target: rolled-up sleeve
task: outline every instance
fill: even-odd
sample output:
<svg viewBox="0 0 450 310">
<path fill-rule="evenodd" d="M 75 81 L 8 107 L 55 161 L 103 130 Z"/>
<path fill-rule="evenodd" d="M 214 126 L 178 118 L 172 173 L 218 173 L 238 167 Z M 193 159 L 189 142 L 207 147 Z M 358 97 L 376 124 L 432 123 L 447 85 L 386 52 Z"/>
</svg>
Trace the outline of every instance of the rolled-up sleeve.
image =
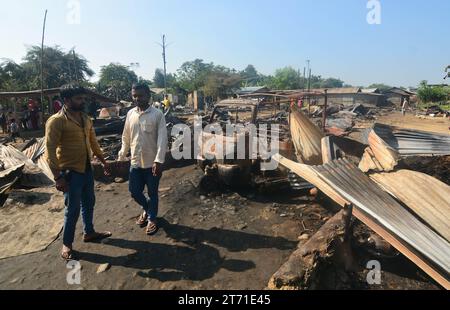
<svg viewBox="0 0 450 310">
<path fill-rule="evenodd" d="M 125 161 L 128 153 L 130 149 L 130 139 L 131 141 L 130 132 L 130 122 L 129 118 L 130 118 L 129 114 L 128 114 L 125 121 L 124 130 L 122 136 L 122 144 L 120 152 L 119 150 L 118 159 L 120 161 Z"/>
<path fill-rule="evenodd" d="M 50 168 L 53 170 L 59 170 L 60 168 L 59 162 L 57 158 L 56 150 L 61 141 L 62 132 L 63 128 L 63 120 L 58 118 L 50 118 L 46 124 L 46 134 L 45 138 L 46 148 L 46 158 Z"/>
<path fill-rule="evenodd" d="M 159 122 L 158 129 L 157 148 L 157 152 L 155 160 L 156 163 L 161 163 L 162 165 L 165 161 L 165 158 L 167 150 L 168 141 L 166 123 L 164 115 L 162 115 Z"/>
</svg>

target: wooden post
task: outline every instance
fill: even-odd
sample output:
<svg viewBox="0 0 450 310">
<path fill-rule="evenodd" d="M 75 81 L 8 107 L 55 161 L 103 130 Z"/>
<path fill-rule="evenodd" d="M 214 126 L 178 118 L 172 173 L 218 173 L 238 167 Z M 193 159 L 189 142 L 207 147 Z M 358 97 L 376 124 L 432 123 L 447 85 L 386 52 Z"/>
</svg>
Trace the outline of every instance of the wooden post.
<svg viewBox="0 0 450 310">
<path fill-rule="evenodd" d="M 327 94 L 327 90 L 324 91 L 325 95 L 324 101 L 323 116 L 322 123 L 323 129 L 324 134 L 326 131 L 326 127 L 327 111 L 327 106 L 328 104 L 327 99 L 328 101 Z"/>
<path fill-rule="evenodd" d="M 49 115 L 52 115 L 54 112 L 52 99 L 51 95 L 48 95 L 48 100 L 49 104 L 48 111 Z"/>
</svg>

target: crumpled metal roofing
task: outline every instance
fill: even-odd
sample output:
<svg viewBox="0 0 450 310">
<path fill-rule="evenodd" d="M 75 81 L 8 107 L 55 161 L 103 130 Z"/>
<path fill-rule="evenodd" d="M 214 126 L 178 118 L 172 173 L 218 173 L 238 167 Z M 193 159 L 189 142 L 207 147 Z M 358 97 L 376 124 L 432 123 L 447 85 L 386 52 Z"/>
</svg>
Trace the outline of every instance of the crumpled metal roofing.
<svg viewBox="0 0 450 310">
<path fill-rule="evenodd" d="M 441 134 L 423 131 L 398 128 L 394 128 L 383 124 L 375 124 L 373 128 L 374 132 L 391 147 L 398 151 L 401 156 L 439 155 L 450 155 L 450 135 Z"/>
<path fill-rule="evenodd" d="M 15 182 L 19 179 L 22 174 L 22 171 L 24 167 L 24 164 L 19 164 L 8 169 L 1 171 L 0 172 L 0 195 L 6 193 Z"/>
<path fill-rule="evenodd" d="M 45 140 L 46 139 L 42 138 L 40 139 L 39 139 L 32 145 L 23 151 L 23 152 L 28 158 L 34 162 L 36 162 L 39 157 L 43 155 L 44 155 L 46 146 L 45 145 Z"/>
<path fill-rule="evenodd" d="M 337 160 L 322 166 L 312 166 L 296 163 L 276 153 L 272 158 L 284 166 L 288 168 L 309 182 L 315 185 L 325 194 L 342 206 L 350 203 L 354 204 L 354 214 L 362 221 L 400 251 L 445 288 L 450 289 L 450 244 L 429 227 L 411 213 L 386 192 L 354 165 L 347 160 Z"/>
<path fill-rule="evenodd" d="M 289 121 L 292 140 L 296 151 L 297 159 L 301 162 L 307 164 L 321 164 L 322 160 L 321 141 L 324 136 L 320 129 L 295 106 L 293 106 Z"/>
<path fill-rule="evenodd" d="M 387 173 L 379 173 L 371 174 L 370 178 L 378 184 L 384 189 L 402 202 L 449 242 L 450 242 L 450 186 L 429 175 L 415 171 L 405 170 L 398 170 L 398 171 Z"/>
<path fill-rule="evenodd" d="M 387 229 L 399 237 L 404 241 L 446 272 L 450 276 L 450 245 L 447 241 L 421 222 L 387 193 L 355 166 L 345 159 L 340 159 L 321 166 L 312 167 L 327 184 L 356 207 L 377 221 Z"/>
</svg>

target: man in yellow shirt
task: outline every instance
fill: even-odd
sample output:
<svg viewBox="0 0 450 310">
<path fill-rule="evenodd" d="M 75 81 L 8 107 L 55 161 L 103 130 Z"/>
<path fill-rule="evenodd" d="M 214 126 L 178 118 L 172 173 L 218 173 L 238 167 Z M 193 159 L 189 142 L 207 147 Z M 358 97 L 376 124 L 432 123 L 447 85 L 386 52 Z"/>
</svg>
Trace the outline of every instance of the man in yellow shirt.
<svg viewBox="0 0 450 310">
<path fill-rule="evenodd" d="M 68 84 L 61 87 L 61 97 L 64 101 L 64 107 L 46 122 L 46 157 L 55 179 L 57 189 L 64 193 L 66 206 L 64 224 L 62 258 L 66 260 L 71 260 L 75 258 L 72 246 L 74 239 L 76 225 L 81 210 L 84 229 L 84 242 L 91 242 L 112 236 L 110 232 L 99 233 L 94 230 L 93 221 L 93 215 L 95 202 L 94 179 L 91 164 L 92 153 L 103 163 L 105 174 L 109 175 L 109 167 L 98 144 L 91 119 L 83 112 L 86 101 L 86 89 L 75 84 Z"/>
<path fill-rule="evenodd" d="M 167 112 L 170 107 L 170 101 L 168 95 L 165 95 L 165 99 L 163 101 L 164 111 Z"/>
</svg>

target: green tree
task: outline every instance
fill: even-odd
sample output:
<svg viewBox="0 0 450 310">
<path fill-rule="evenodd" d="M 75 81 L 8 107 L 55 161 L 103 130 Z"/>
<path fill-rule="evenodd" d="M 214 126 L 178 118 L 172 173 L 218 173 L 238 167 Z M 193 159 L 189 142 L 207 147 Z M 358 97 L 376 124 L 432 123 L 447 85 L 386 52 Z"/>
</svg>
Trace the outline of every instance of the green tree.
<svg viewBox="0 0 450 310">
<path fill-rule="evenodd" d="M 0 90 L 5 91 L 14 91 L 25 90 L 29 89 L 27 81 L 27 76 L 26 72 L 23 67 L 11 60 L 7 59 L 0 64 Z"/>
<path fill-rule="evenodd" d="M 236 73 L 236 71 L 231 70 L 222 66 L 216 66 L 207 76 L 205 84 L 202 88 L 206 96 L 210 97 L 214 99 L 222 99 L 227 97 L 235 92 L 240 87 L 242 78 L 240 74 Z"/>
<path fill-rule="evenodd" d="M 43 67 L 44 83 L 44 88 L 57 88 L 64 84 L 76 81 L 81 83 L 86 81 L 95 74 L 90 68 L 86 59 L 82 56 L 71 51 L 66 52 L 58 46 L 53 47 L 44 47 Z M 38 46 L 31 46 L 28 50 L 21 65 L 26 72 L 27 78 L 30 88 L 36 89 L 40 88 L 40 70 L 41 48 Z"/>
<path fill-rule="evenodd" d="M 418 90 L 418 97 L 422 103 L 439 103 L 448 99 L 449 95 L 448 89 L 442 86 L 429 86 L 427 82 L 428 81 L 422 81 Z"/>
<path fill-rule="evenodd" d="M 64 84 L 75 81 L 82 83 L 87 82 L 89 78 L 93 76 L 94 72 L 89 67 L 88 62 L 84 57 L 71 51 L 66 52 L 58 46 L 52 47 L 44 46 L 43 68 L 44 82 L 44 88 L 57 88 Z M 41 63 L 41 48 L 38 46 L 32 46 L 28 48 L 22 63 L 18 64 L 10 60 L 5 60 L 0 66 L 0 88 L 5 90 L 16 91 L 38 89 L 41 87 L 41 73 L 40 69 Z"/>
<path fill-rule="evenodd" d="M 165 84 L 164 83 L 164 71 L 161 69 L 156 69 L 155 72 L 153 80 L 153 86 L 157 88 L 164 88 Z M 166 77 L 167 82 L 167 86 L 169 89 L 175 87 L 177 83 L 175 75 L 169 73 Z"/>
<path fill-rule="evenodd" d="M 253 65 L 249 64 L 244 70 L 239 73 L 241 77 L 242 81 L 242 86 L 246 87 L 249 86 L 259 86 L 260 84 L 262 79 L 264 78 L 263 75 L 259 74 L 255 67 Z"/>
<path fill-rule="evenodd" d="M 344 84 L 345 83 L 341 80 L 336 78 L 328 78 L 324 80 L 321 80 L 320 83 L 320 88 L 342 88 Z"/>
<path fill-rule="evenodd" d="M 201 89 L 206 83 L 207 78 L 214 68 L 214 63 L 204 63 L 202 59 L 196 59 L 196 60 L 183 63 L 181 67 L 177 71 L 177 79 L 179 86 L 188 91 L 192 91 Z"/>
<path fill-rule="evenodd" d="M 103 94 L 110 97 L 114 98 L 117 100 L 129 100 L 131 97 L 131 88 L 133 84 L 139 81 L 138 77 L 134 71 L 128 66 L 117 63 L 112 63 L 108 65 L 101 67 L 100 74 L 100 78 L 97 85 L 97 89 Z"/>
<path fill-rule="evenodd" d="M 287 67 L 280 69 L 276 70 L 274 77 L 270 81 L 268 86 L 273 89 L 281 90 L 294 89 L 298 89 L 302 88 L 301 85 L 301 77 L 298 71 L 291 67 Z"/>
</svg>

